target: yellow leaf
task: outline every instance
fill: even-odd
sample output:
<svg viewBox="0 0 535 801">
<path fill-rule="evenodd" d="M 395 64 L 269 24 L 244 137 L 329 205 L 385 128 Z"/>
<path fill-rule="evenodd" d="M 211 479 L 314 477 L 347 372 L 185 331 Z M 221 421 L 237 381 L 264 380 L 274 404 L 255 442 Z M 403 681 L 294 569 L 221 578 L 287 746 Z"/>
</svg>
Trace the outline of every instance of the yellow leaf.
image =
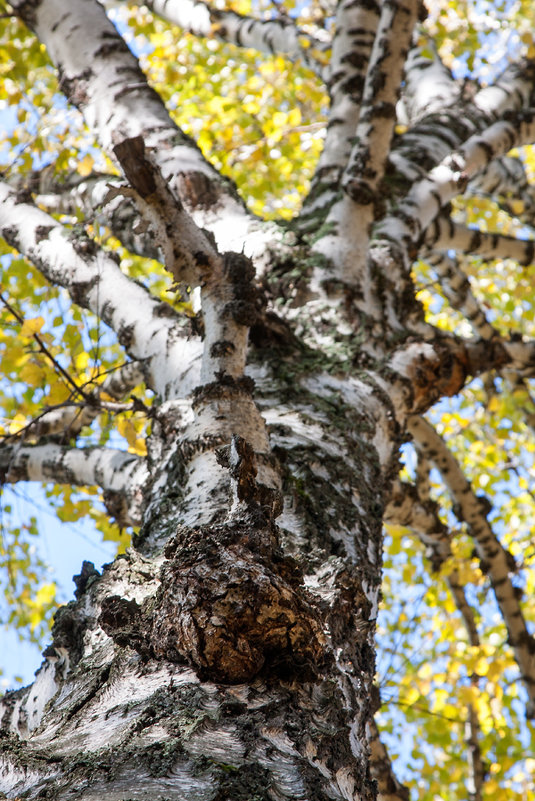
<svg viewBox="0 0 535 801">
<path fill-rule="evenodd" d="M 119 433 L 126 439 L 129 446 L 129 450 L 135 448 L 137 437 L 135 428 L 133 424 L 129 419 L 125 418 L 121 418 L 118 422 L 117 428 Z"/>
<path fill-rule="evenodd" d="M 293 127 L 300 125 L 302 119 L 302 115 L 300 109 L 296 107 L 291 110 L 288 115 L 288 124 Z"/>
<path fill-rule="evenodd" d="M 184 302 L 179 302 L 177 305 L 177 310 L 182 313 L 183 313 L 187 316 L 192 318 L 196 316 L 192 303 L 189 301 Z"/>
<path fill-rule="evenodd" d="M 474 686 L 470 686 L 468 687 L 461 687 L 458 691 L 458 696 L 460 702 L 466 705 L 470 705 L 474 706 L 479 699 L 479 690 Z"/>
<path fill-rule="evenodd" d="M 43 369 L 35 363 L 30 362 L 25 364 L 20 371 L 20 377 L 25 383 L 35 387 L 40 385 L 43 379 L 44 375 Z"/>
<path fill-rule="evenodd" d="M 31 336 L 40 332 L 45 322 L 44 318 L 41 316 L 25 320 L 21 328 L 20 332 L 22 336 Z"/>
<path fill-rule="evenodd" d="M 433 711 L 439 711 L 443 709 L 448 699 L 449 695 L 448 691 L 439 687 L 435 691 L 433 699 Z"/>
<path fill-rule="evenodd" d="M 85 369 L 88 365 L 90 361 L 90 357 L 87 351 L 83 351 L 77 355 L 74 360 L 77 370 L 81 371 Z"/>
<path fill-rule="evenodd" d="M 27 419 L 24 414 L 18 413 L 13 419 L 10 423 L 9 428 L 9 433 L 13 434 L 17 433 L 25 427 L 27 423 Z"/>
<path fill-rule="evenodd" d="M 147 451 L 146 444 L 145 440 L 141 438 L 137 438 L 133 446 L 129 447 L 128 450 L 131 453 L 135 453 L 136 455 L 145 456 L 147 455 Z"/>
<path fill-rule="evenodd" d="M 86 154 L 86 156 L 78 162 L 77 167 L 77 171 L 80 175 L 84 177 L 90 174 L 93 168 L 94 164 L 94 160 L 90 154 Z"/>
<path fill-rule="evenodd" d="M 49 392 L 47 396 L 47 401 L 49 405 L 53 405 L 61 403 L 69 398 L 70 394 L 70 390 L 63 382 L 59 380 L 52 384 Z"/>
<path fill-rule="evenodd" d="M 478 676 L 483 676 L 487 675 L 489 671 L 490 665 L 488 660 L 484 658 L 480 658 L 476 664 L 475 671 Z"/>
<path fill-rule="evenodd" d="M 415 687 L 411 687 L 407 693 L 404 700 L 407 705 L 410 706 L 416 702 L 420 698 L 420 694 L 419 690 Z"/>
<path fill-rule="evenodd" d="M 524 211 L 525 207 L 524 202 L 519 199 L 514 199 L 510 201 L 510 206 L 512 211 L 515 215 L 519 215 Z"/>
<path fill-rule="evenodd" d="M 41 586 L 36 594 L 35 599 L 35 604 L 42 605 L 50 603 L 53 599 L 55 595 L 56 589 L 56 585 L 53 583 L 49 583 Z"/>
</svg>

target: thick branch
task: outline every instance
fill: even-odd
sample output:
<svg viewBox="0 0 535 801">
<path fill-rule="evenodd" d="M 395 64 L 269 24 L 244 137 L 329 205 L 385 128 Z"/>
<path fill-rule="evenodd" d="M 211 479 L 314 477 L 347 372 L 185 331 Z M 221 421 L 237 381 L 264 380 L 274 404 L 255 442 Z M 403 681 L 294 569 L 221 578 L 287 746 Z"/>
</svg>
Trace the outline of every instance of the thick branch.
<svg viewBox="0 0 535 801">
<path fill-rule="evenodd" d="M 496 157 L 505 153 L 512 148 L 533 141 L 535 137 L 535 113 L 532 110 L 516 114 L 509 120 L 503 120 L 492 125 L 483 133 L 472 136 L 456 152 L 452 153 L 437 167 L 430 171 L 424 179 L 415 183 L 395 214 L 390 215 L 378 224 L 376 231 L 380 238 L 388 240 L 398 251 L 407 253 L 411 251 L 412 244 L 418 241 L 429 225 L 440 213 L 442 208 L 464 189 L 468 181 Z M 400 251 L 399 243 L 404 245 Z M 405 263 L 410 266 L 410 260 Z"/>
<path fill-rule="evenodd" d="M 261 52 L 285 55 L 291 59 L 299 59 L 309 68 L 325 79 L 327 71 L 315 57 L 314 53 L 325 48 L 326 44 L 325 38 L 316 38 L 298 29 L 296 25 L 287 18 L 262 20 L 239 14 L 231 10 L 214 8 L 210 4 L 196 0 L 149 0 L 144 4 L 159 16 L 195 35 L 207 37 L 214 36 L 223 41 L 247 48 L 252 48 Z M 104 5 L 116 5 L 112 1 Z"/>
<path fill-rule="evenodd" d="M 383 5 L 379 26 L 372 51 L 364 88 L 360 115 L 356 133 L 356 143 L 352 150 L 342 183 L 344 190 L 361 210 L 377 201 L 375 196 L 384 173 L 384 169 L 389 151 L 396 119 L 396 103 L 399 97 L 405 61 L 410 45 L 419 7 L 419 0 L 403 0 L 397 3 Z"/>
<path fill-rule="evenodd" d="M 533 135 L 530 112 L 520 111 L 531 97 L 531 67 L 524 66 L 507 69 L 498 82 L 499 91 L 487 96 L 480 106 L 466 103 L 460 116 L 457 109 L 449 108 L 421 120 L 395 143 L 390 158 L 393 169 L 384 186 L 388 198 L 397 203 L 396 208 L 375 226 L 373 245 L 368 252 L 352 240 L 356 229 L 354 222 L 342 216 L 343 203 L 335 203 L 329 214 L 329 223 L 312 248 L 325 259 L 328 272 L 353 286 L 362 308 L 382 326 L 381 318 L 388 318 L 390 327 L 407 328 L 407 313 L 404 309 L 405 324 L 397 322 L 397 312 L 384 314 L 384 302 L 378 298 L 387 284 L 393 311 L 399 298 L 410 295 L 412 290 L 407 278 L 424 230 L 457 193 L 464 192 L 469 179 L 481 175 L 494 158 Z M 503 111 L 511 115 L 511 120 L 489 126 L 489 122 Z M 425 336 L 421 323 L 416 317 L 410 320 L 410 326 Z M 381 276 L 375 287 L 372 277 L 374 272 Z M 365 256 L 370 255 L 371 267 L 366 268 Z M 411 186 L 404 200 L 398 200 Z M 386 259 L 388 263 L 386 271 L 381 268 Z"/>
<path fill-rule="evenodd" d="M 451 108 L 459 103 L 460 86 L 439 57 L 435 44 L 432 40 L 427 40 L 424 45 L 411 48 L 405 64 L 405 75 L 402 101 L 404 110 L 408 117 L 408 121 L 413 123 L 423 117 L 441 112 L 446 108 Z"/>
<path fill-rule="evenodd" d="M 138 489 L 148 477 L 144 459 L 117 449 L 99 447 L 83 449 L 65 447 L 50 443 L 45 445 L 31 446 L 18 445 L 0 447 L 0 483 L 16 483 L 22 481 L 36 481 L 71 484 L 77 486 L 98 486 L 106 492 L 120 495 L 128 500 L 128 524 L 139 525 L 141 521 L 141 496 Z"/>
<path fill-rule="evenodd" d="M 153 158 L 146 153 L 143 138 L 139 136 L 132 139 L 126 139 L 114 147 L 114 151 L 133 190 L 112 188 L 111 195 L 118 193 L 133 197 L 142 215 L 144 223 L 151 226 L 164 255 L 165 265 L 177 283 L 194 286 L 204 283 L 209 272 L 220 267 L 220 259 L 215 248 L 206 235 L 194 222 L 179 199 L 173 192 L 163 177 Z"/>
<path fill-rule="evenodd" d="M 345 192 L 340 201 L 334 204 L 326 218 L 326 224 L 334 226 L 338 234 L 336 259 L 338 276 L 348 283 L 353 283 L 361 277 L 365 267 L 372 222 L 381 202 L 379 187 L 383 177 L 396 119 L 396 102 L 399 96 L 404 63 L 409 48 L 418 8 L 418 0 L 405 0 L 395 4 L 384 4 L 367 71 L 358 123 L 355 133 L 356 141 L 342 179 L 342 187 Z"/>
<path fill-rule="evenodd" d="M 535 716 L 535 640 L 528 632 L 516 591 L 509 574 L 515 570 L 514 560 L 499 542 L 487 519 L 487 509 L 485 503 L 475 495 L 458 463 L 434 428 L 423 418 L 414 416 L 409 419 L 408 428 L 415 440 L 416 447 L 432 462 L 439 471 L 452 496 L 456 509 L 457 516 L 467 524 L 470 535 L 474 538 L 476 550 L 481 561 L 482 568 L 488 575 L 508 632 L 508 639 L 513 649 L 530 701 L 527 712 L 528 717 Z"/>
<path fill-rule="evenodd" d="M 481 89 L 474 98 L 474 105 L 485 114 L 496 119 L 502 116 L 506 113 L 528 107 L 535 98 L 535 61 L 526 59 L 509 65 L 494 84 Z"/>
<path fill-rule="evenodd" d="M 132 474 L 136 471 L 143 460 L 139 457 L 116 449 L 95 447 L 86 449 L 72 448 L 49 443 L 41 446 L 19 445 L 1 447 L 1 479 L 3 483 L 16 483 L 20 481 L 53 481 L 57 483 L 68 483 L 78 486 L 96 485 L 114 491 L 125 491 Z"/>
<path fill-rule="evenodd" d="M 469 280 L 464 272 L 458 259 L 451 258 L 444 252 L 435 252 L 428 256 L 424 253 L 422 258 L 432 265 L 439 279 L 441 288 L 453 308 L 461 312 L 471 324 L 475 336 L 486 340 L 499 335 L 488 321 L 483 310 L 473 294 Z"/>
<path fill-rule="evenodd" d="M 186 379 L 186 388 L 182 383 L 193 359 L 200 354 L 201 344 L 180 339 L 179 318 L 168 305 L 153 298 L 143 287 L 127 278 L 121 271 L 116 262 L 89 240 L 70 233 L 57 221 L 28 202 L 20 202 L 5 184 L 0 184 L 0 232 L 9 244 L 32 261 L 49 281 L 68 290 L 74 302 L 100 316 L 116 333 L 119 340 L 133 358 L 146 360 L 148 380 L 152 388 L 160 391 L 165 399 L 191 390 L 191 378 Z"/>
<path fill-rule="evenodd" d="M 409 130 L 394 141 L 390 160 L 397 170 L 393 177 L 397 181 L 401 175 L 410 183 L 420 179 L 473 135 L 486 130 L 492 122 L 507 113 L 517 112 L 530 106 L 533 95 L 533 81 L 534 65 L 524 64 L 509 65 L 493 86 L 480 91 L 471 102 L 460 100 L 452 106 L 448 96 L 442 108 L 437 108 L 411 126 Z M 488 164 L 483 171 L 473 179 L 474 188 L 479 185 L 488 169 Z M 492 172 L 494 162 L 489 165 Z"/>
<path fill-rule="evenodd" d="M 72 0 L 67 9 L 61 0 L 42 0 L 36 10 L 33 4 L 17 0 L 13 4 L 15 10 L 36 33 L 47 49 L 58 70 L 60 85 L 68 100 L 82 112 L 86 123 L 107 151 L 112 154 L 114 146 L 125 140 L 141 136 L 170 187 L 190 211 L 195 210 L 203 225 L 210 227 L 223 249 L 241 249 L 246 238 L 253 252 L 265 253 L 267 239 L 273 239 L 273 226 L 262 227 L 257 220 L 248 214 L 229 181 L 222 179 L 214 168 L 206 161 L 193 141 L 179 130 L 170 117 L 160 97 L 150 88 L 138 62 L 106 15 L 104 9 L 97 0 Z"/>
<path fill-rule="evenodd" d="M 149 146 L 158 147 L 167 160 L 170 156 L 174 161 L 175 172 L 186 170 L 203 173 L 208 182 L 218 181 L 218 176 L 191 141 L 176 128 L 157 94 L 150 89 L 136 59 L 129 50 L 99 3 L 74 1 L 67 8 L 56 0 L 44 0 L 36 6 L 19 0 L 13 3 L 14 9 L 35 32 L 46 47 L 58 70 L 60 85 L 69 100 L 81 110 L 88 125 L 108 151 L 124 138 L 144 134 Z M 179 141 L 173 149 L 169 147 L 171 137 Z"/>
<path fill-rule="evenodd" d="M 351 0 L 342 0 L 336 7 L 336 30 L 333 42 L 331 62 L 331 79 L 329 83 L 330 106 L 329 117 L 323 150 L 319 160 L 311 191 L 306 203 L 306 215 L 312 214 L 318 206 L 326 206 L 338 190 L 338 183 L 349 156 L 358 121 L 366 73 L 379 19 L 379 6 L 374 3 L 356 3 Z"/>
</svg>

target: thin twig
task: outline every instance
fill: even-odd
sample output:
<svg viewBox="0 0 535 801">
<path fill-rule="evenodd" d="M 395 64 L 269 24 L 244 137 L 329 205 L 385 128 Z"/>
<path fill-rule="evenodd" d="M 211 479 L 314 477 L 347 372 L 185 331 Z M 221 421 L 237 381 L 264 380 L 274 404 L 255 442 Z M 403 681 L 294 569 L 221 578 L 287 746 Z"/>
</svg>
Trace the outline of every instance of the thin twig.
<svg viewBox="0 0 535 801">
<path fill-rule="evenodd" d="M 50 361 L 57 372 L 61 374 L 67 383 L 73 388 L 74 392 L 80 395 L 86 402 L 90 402 L 90 396 L 80 388 L 69 374 L 59 363 L 46 346 L 37 333 L 31 335 L 38 345 L 41 351 Z M 5 298 L 0 292 L 0 300 L 20 324 L 23 325 L 25 320 Z"/>
</svg>

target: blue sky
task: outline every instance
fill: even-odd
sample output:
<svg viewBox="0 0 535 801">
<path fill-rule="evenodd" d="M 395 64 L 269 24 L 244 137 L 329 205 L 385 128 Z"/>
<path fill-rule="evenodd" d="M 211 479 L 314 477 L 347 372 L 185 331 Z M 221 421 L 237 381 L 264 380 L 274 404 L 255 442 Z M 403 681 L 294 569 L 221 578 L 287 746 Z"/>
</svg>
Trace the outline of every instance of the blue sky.
<svg viewBox="0 0 535 801">
<path fill-rule="evenodd" d="M 116 550 L 116 543 L 102 542 L 100 533 L 96 531 L 90 520 L 76 523 L 62 523 L 56 518 L 40 485 L 29 482 L 17 485 L 15 489 L 4 487 L 2 503 L 10 503 L 13 508 L 13 518 L 22 524 L 30 513 L 38 518 L 39 537 L 34 538 L 39 555 L 51 566 L 51 577 L 59 584 L 59 601 L 66 602 L 74 598 L 74 587 L 72 576 L 79 573 L 83 560 L 92 561 L 99 570 L 105 562 L 113 561 Z M 3 671 L 0 681 L 0 691 L 30 683 L 42 660 L 41 651 L 48 643 L 43 642 L 42 647 L 20 641 L 19 634 L 0 625 L 0 667 Z"/>
</svg>

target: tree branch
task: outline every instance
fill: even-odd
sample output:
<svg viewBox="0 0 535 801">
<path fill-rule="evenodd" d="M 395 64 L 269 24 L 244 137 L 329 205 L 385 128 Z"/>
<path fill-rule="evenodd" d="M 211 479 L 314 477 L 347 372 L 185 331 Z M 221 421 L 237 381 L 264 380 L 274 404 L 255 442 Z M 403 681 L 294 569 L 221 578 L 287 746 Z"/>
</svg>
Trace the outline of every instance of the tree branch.
<svg viewBox="0 0 535 801">
<path fill-rule="evenodd" d="M 411 283 L 407 278 L 422 235 L 431 221 L 454 196 L 466 190 L 468 180 L 480 174 L 493 159 L 524 139 L 528 142 L 533 133 L 532 113 L 522 109 L 530 101 L 532 90 L 529 80 L 533 72 L 532 66 L 516 65 L 507 69 L 497 82 L 497 91 L 483 96 L 480 104 L 468 103 L 463 107 L 463 114 L 452 108 L 422 119 L 395 143 L 390 158 L 392 167 L 385 179 L 386 204 L 390 201 L 392 210 L 373 229 L 374 242 L 368 253 L 352 240 L 356 229 L 352 221 L 337 217 L 342 201 L 333 205 L 320 234 L 313 243 L 312 250 L 325 260 L 325 268 L 320 280 L 339 279 L 353 287 L 356 296 L 362 299 L 362 309 L 382 327 L 381 316 L 388 317 L 390 326 L 396 318 L 396 299 L 412 293 Z M 385 285 L 391 289 L 391 308 L 386 316 L 380 309 L 385 305 L 378 301 L 378 294 L 384 293 Z M 415 313 L 410 320 L 410 327 L 425 336 L 422 322 Z M 510 119 L 488 126 L 501 113 L 508 114 Z M 314 215 L 305 216 L 306 230 L 311 228 Z M 364 262 L 367 255 L 371 263 L 369 270 Z M 377 272 L 381 279 L 374 282 L 372 275 Z M 388 269 L 384 271 L 385 255 L 388 261 Z M 405 310 L 405 328 L 409 321 Z"/>
<path fill-rule="evenodd" d="M 197 36 L 206 37 L 214 36 L 222 41 L 261 52 L 284 55 L 291 59 L 300 59 L 303 64 L 325 80 L 327 76 L 327 70 L 314 54 L 323 50 L 328 45 L 327 36 L 318 38 L 298 29 L 296 25 L 288 18 L 262 20 L 239 14 L 232 10 L 213 8 L 210 4 L 196 0 L 149 0 L 144 4 L 159 16 Z M 112 1 L 104 5 L 116 5 Z"/>
<path fill-rule="evenodd" d="M 434 428 L 422 417 L 411 416 L 408 421 L 408 429 L 414 438 L 416 447 L 439 471 L 452 496 L 458 518 L 466 523 L 470 534 L 474 539 L 476 551 L 480 559 L 483 572 L 487 573 L 508 632 L 508 640 L 512 647 L 530 700 L 526 714 L 529 718 L 535 716 L 535 639 L 529 634 L 517 596 L 517 591 L 511 582 L 510 573 L 515 571 L 514 559 L 502 546 L 495 535 L 487 519 L 487 509 L 484 501 L 476 496 L 458 463 Z"/>
<path fill-rule="evenodd" d="M 400 255 L 409 253 L 413 243 L 417 242 L 429 225 L 440 213 L 442 208 L 458 194 L 464 190 L 470 178 L 486 167 L 495 157 L 503 154 L 515 146 L 531 142 L 535 137 L 535 112 L 528 110 L 513 114 L 511 118 L 493 124 L 482 133 L 472 136 L 455 152 L 446 157 L 439 166 L 431 170 L 424 179 L 415 183 L 394 214 L 389 215 L 376 226 L 376 235 L 390 242 Z M 406 267 L 411 266 L 405 255 Z M 399 247 L 399 242 L 403 243 L 403 247 Z"/>
<path fill-rule="evenodd" d="M 399 97 L 405 62 L 410 46 L 419 6 L 418 0 L 403 0 L 395 4 L 384 4 L 367 71 L 359 119 L 356 131 L 356 141 L 342 180 L 342 187 L 357 206 L 360 213 L 375 202 L 375 196 L 383 175 L 396 121 L 396 104 Z M 370 216 L 367 226 L 372 221 Z"/>
<path fill-rule="evenodd" d="M 417 120 L 409 129 L 394 141 L 390 160 L 396 171 L 389 178 L 391 189 L 396 187 L 394 182 L 404 185 L 403 179 L 409 184 L 421 178 L 476 133 L 485 131 L 491 123 L 505 114 L 519 111 L 530 106 L 533 95 L 534 64 L 510 64 L 493 86 L 479 91 L 472 102 L 459 100 L 455 105 L 449 105 L 446 98 L 444 106 Z M 481 173 L 471 179 L 475 189 L 483 181 L 486 170 L 493 170 L 494 159 Z"/>
<path fill-rule="evenodd" d="M 385 522 L 405 527 L 415 534 L 426 549 L 425 554 L 429 560 L 433 571 L 438 572 L 446 561 L 452 557 L 451 542 L 452 534 L 440 518 L 438 504 L 430 498 L 425 499 L 420 496 L 421 478 L 415 485 L 395 479 L 389 501 L 385 513 Z M 465 593 L 457 570 L 453 569 L 447 576 L 447 581 L 457 606 L 464 619 L 470 639 L 478 637 L 473 612 L 467 602 Z M 417 462 L 423 461 L 421 451 Z"/>
<path fill-rule="evenodd" d="M 49 443 L 45 445 L 17 445 L 0 447 L 0 482 L 13 484 L 22 481 L 35 481 L 72 484 L 78 486 L 98 486 L 106 492 L 122 495 L 128 502 L 128 525 L 139 525 L 141 521 L 141 507 L 142 497 L 140 489 L 147 477 L 147 468 L 144 459 L 117 449 L 96 447 L 83 449 L 67 447 Z"/>
<path fill-rule="evenodd" d="M 314 219 L 318 209 L 327 205 L 333 200 L 338 188 L 340 177 L 347 163 L 358 122 L 367 69 L 379 21 L 379 7 L 375 4 L 356 3 L 351 0 L 340 0 L 336 10 L 336 29 L 332 47 L 331 66 L 331 78 L 329 82 L 330 109 L 324 146 L 316 169 L 310 193 L 305 202 L 304 213 L 300 216 L 303 222 L 310 214 Z"/>
<path fill-rule="evenodd" d="M 48 165 L 42 169 L 23 174 L 5 174 L 4 179 L 16 192 L 31 192 L 37 205 L 49 213 L 76 216 L 82 211 L 85 220 L 90 223 L 96 222 L 105 225 L 112 233 L 129 251 L 145 258 L 160 260 L 161 254 L 152 237 L 145 232 L 137 230 L 139 219 L 139 213 L 133 201 L 118 194 L 115 198 L 110 198 L 110 186 L 119 189 L 123 182 L 118 175 L 110 173 L 106 174 L 95 172 L 83 177 L 76 173 L 62 175 L 60 180 L 54 173 L 54 165 Z"/>
<path fill-rule="evenodd" d="M 393 482 L 389 500 L 385 510 L 385 515 L 384 519 L 386 523 L 403 526 L 416 533 L 425 548 L 425 554 L 431 564 L 433 571 L 438 571 L 444 563 L 451 555 L 450 534 L 448 529 L 441 520 L 438 513 L 438 505 L 430 499 L 422 499 L 417 486 L 404 482 L 397 478 Z"/>
<path fill-rule="evenodd" d="M 386 749 L 380 738 L 380 734 L 375 720 L 371 718 L 367 725 L 367 733 L 370 750 L 370 765 L 373 778 L 377 781 L 378 795 L 378 801 L 409 801 L 410 796 L 409 789 L 400 783 L 395 775 L 390 758 Z"/>
<path fill-rule="evenodd" d="M 474 97 L 473 105 L 491 119 L 498 119 L 508 112 L 512 112 L 532 105 L 535 100 L 535 60 L 524 59 L 516 63 L 509 64 L 493 85 L 482 88 Z"/>
<path fill-rule="evenodd" d="M 471 181 L 470 188 L 475 194 L 484 194 L 495 199 L 501 196 L 506 205 L 509 201 L 520 199 L 530 208 L 535 205 L 535 187 L 529 183 L 524 164 L 518 157 L 506 155 L 494 160 L 486 169 Z"/>
<path fill-rule="evenodd" d="M 202 155 L 197 145 L 174 124 L 161 99 L 148 84 L 138 62 L 106 15 L 104 9 L 97 0 L 73 0 L 67 10 L 52 0 L 42 0 L 37 9 L 22 0 L 14 0 L 13 7 L 26 24 L 30 26 L 47 49 L 58 70 L 60 86 L 69 101 L 81 111 L 87 124 L 110 155 L 115 146 L 124 140 L 141 136 L 170 188 L 190 212 L 196 210 L 198 222 L 213 231 L 222 248 L 240 250 L 247 239 L 253 253 L 265 254 L 266 243 L 276 238 L 276 227 L 272 225 L 263 226 L 249 214 L 228 180 L 224 180 Z"/>
<path fill-rule="evenodd" d="M 402 95 L 402 107 L 407 116 L 407 122 L 412 125 L 422 118 L 428 118 L 432 115 L 440 114 L 446 109 L 452 109 L 458 106 L 461 90 L 459 83 L 455 80 L 440 58 L 433 40 L 429 39 L 422 45 L 415 46 L 410 49 L 405 63 L 404 84 Z"/>
<path fill-rule="evenodd" d="M 194 360 L 200 353 L 202 345 L 180 337 L 180 318 L 169 306 L 152 297 L 148 291 L 125 276 L 114 260 L 87 238 L 82 239 L 68 232 L 60 223 L 28 202 L 21 202 L 6 185 L 0 183 L 0 232 L 7 242 L 32 261 L 51 283 L 66 288 L 76 304 L 92 311 L 103 319 L 116 333 L 120 342 L 134 359 L 145 360 L 147 380 L 152 387 L 163 393 L 165 398 L 179 396 L 193 389 L 190 377 L 185 377 Z M 174 361 L 174 370 L 163 366 L 169 357 Z"/>
<path fill-rule="evenodd" d="M 500 335 L 488 321 L 480 305 L 473 294 L 470 283 L 458 260 L 450 257 L 445 252 L 435 252 L 428 255 L 422 253 L 422 258 L 433 267 L 439 279 L 440 287 L 449 301 L 452 307 L 462 313 L 470 323 L 473 331 L 476 336 L 487 340 Z"/>
<path fill-rule="evenodd" d="M 455 223 L 450 219 L 441 215 L 434 220 L 427 231 L 425 241 L 427 246 L 439 250 L 445 250 L 452 249 L 472 255 L 480 255 L 487 259 L 514 259 L 520 264 L 526 266 L 534 263 L 535 257 L 535 241 L 517 238 L 495 233 L 487 233 Z"/>
<path fill-rule="evenodd" d="M 163 251 L 165 266 L 179 284 L 195 286 L 205 282 L 209 274 L 220 267 L 220 258 L 214 246 L 203 231 L 198 228 L 180 201 L 163 178 L 159 169 L 146 153 L 142 136 L 124 140 L 113 149 L 132 188 L 112 188 L 110 192 L 112 198 L 118 193 L 133 198 L 142 215 L 145 224 L 152 227 L 156 240 Z"/>
<path fill-rule="evenodd" d="M 248 328 L 256 319 L 256 293 L 252 283 L 255 273 L 251 260 L 242 254 L 229 253 L 221 257 L 204 232 L 198 228 L 164 180 L 159 170 L 146 155 L 142 138 L 136 137 L 122 142 L 113 149 L 134 191 L 128 189 L 119 191 L 133 196 L 144 217 L 155 230 L 157 239 L 164 253 L 167 268 L 178 282 L 195 286 L 201 285 L 204 329 L 204 341 L 201 379 L 205 385 L 225 381 L 242 379 L 246 363 Z M 247 398 L 249 416 L 256 429 L 262 452 L 268 450 L 264 424 L 253 402 Z M 208 425 L 213 425 L 212 413 L 213 397 L 206 398 Z M 221 401 L 218 396 L 220 429 L 224 416 Z M 201 408 L 204 404 L 197 403 L 197 424 L 202 420 Z M 228 419 L 230 424 L 236 410 L 229 410 Z"/>
<path fill-rule="evenodd" d="M 379 190 L 380 183 L 383 177 L 396 119 L 396 102 L 399 96 L 404 64 L 417 16 L 419 0 L 402 0 L 395 4 L 384 4 L 366 75 L 357 127 L 355 133 L 355 142 L 342 178 L 341 185 L 345 193 L 339 201 L 334 204 L 326 218 L 326 224 L 335 227 L 337 234 L 337 251 L 335 257 L 339 277 L 350 284 L 361 277 L 365 267 L 372 222 L 382 194 Z"/>
<path fill-rule="evenodd" d="M 426 555 L 430 560 L 433 571 L 438 571 L 445 560 L 452 557 L 450 544 L 451 540 L 450 532 L 440 519 L 438 512 L 438 504 L 431 500 L 420 496 L 420 487 L 427 484 L 428 476 L 422 463 L 428 460 L 419 453 L 417 486 L 396 479 L 386 511 L 385 521 L 406 527 L 416 534 L 420 540 L 426 547 Z M 482 788 L 486 773 L 480 750 L 480 727 L 477 713 L 472 704 L 467 704 L 466 739 L 473 788 L 470 794 L 471 801 L 481 801 Z M 463 619 L 471 647 L 478 647 L 480 643 L 473 610 L 467 601 L 466 594 L 457 569 L 452 569 L 447 575 L 446 580 L 456 605 Z M 478 686 L 478 676 L 472 675 L 471 682 L 474 686 Z"/>
</svg>

